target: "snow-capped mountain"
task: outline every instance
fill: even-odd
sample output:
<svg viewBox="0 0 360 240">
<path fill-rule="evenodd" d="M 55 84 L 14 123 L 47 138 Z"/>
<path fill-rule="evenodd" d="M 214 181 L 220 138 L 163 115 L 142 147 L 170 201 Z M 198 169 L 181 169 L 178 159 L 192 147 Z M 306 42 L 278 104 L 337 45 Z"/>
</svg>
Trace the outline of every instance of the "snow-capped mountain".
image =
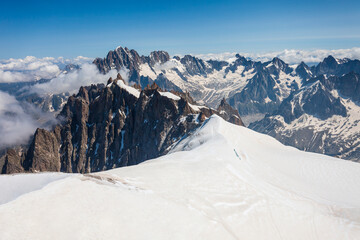
<svg viewBox="0 0 360 240">
<path fill-rule="evenodd" d="M 310 67 L 303 63 L 296 65 L 289 65 L 277 58 L 267 62 L 258 62 L 247 59 L 237 54 L 231 61 L 203 60 L 190 55 L 182 57 L 175 56 L 171 59 L 167 52 L 161 51 L 152 52 L 149 56 L 141 56 L 134 50 L 118 47 L 114 51 L 110 51 L 105 59 L 98 58 L 93 61 L 103 73 L 115 69 L 119 70 L 124 68 L 129 70 L 129 81 L 138 84 L 142 87 L 155 82 L 164 89 L 188 92 L 198 101 L 213 107 L 218 105 L 222 99 L 226 98 L 231 105 L 236 108 L 244 119 L 249 119 L 248 123 L 254 121 L 251 117 L 257 114 L 258 118 L 275 111 L 284 99 L 288 97 L 292 91 L 299 89 L 304 81 L 323 74 L 327 76 L 341 76 L 352 71 L 360 73 L 360 61 L 345 59 L 339 60 L 330 56 L 316 66 Z"/>
<path fill-rule="evenodd" d="M 300 89 L 294 92 L 286 99 L 281 104 L 278 111 L 271 115 L 268 115 L 263 119 L 248 126 L 257 131 L 265 133 L 275 137 L 283 143 L 287 145 L 295 146 L 300 149 L 313 152 L 316 152 L 356 161 L 360 161 L 360 107 L 359 103 L 360 89 L 360 75 L 356 73 L 352 72 L 341 77 L 333 76 L 327 78 L 323 75 L 306 81 Z"/>
<path fill-rule="evenodd" d="M 135 50 L 130 50 L 119 47 L 115 50 L 110 52 L 105 59 L 96 59 L 94 62 L 103 73 L 113 69 L 129 68 L 130 80 L 143 87 L 154 82 L 166 89 L 174 89 L 190 93 L 196 101 L 212 106 L 217 105 L 221 99 L 226 98 L 230 105 L 238 110 L 246 125 L 261 119 L 260 122 L 251 124 L 250 127 L 258 131 L 272 135 L 282 142 L 300 149 L 322 153 L 354 160 L 359 160 L 358 138 L 359 134 L 359 121 L 360 117 L 358 109 L 360 97 L 360 87 L 357 79 L 360 72 L 360 60 L 336 59 L 330 55 L 318 64 L 310 67 L 303 62 L 295 65 L 290 65 L 275 57 L 272 61 L 264 62 L 258 62 L 247 59 L 237 54 L 232 61 L 204 60 L 188 55 L 170 58 L 165 51 L 152 52 L 149 57 L 139 56 Z"/>
<path fill-rule="evenodd" d="M 4 175 L 0 176 L 0 187 L 2 191 L 0 198 L 0 238 L 9 240 L 26 238 L 31 239 L 245 239 L 252 240 L 267 239 L 308 240 L 323 239 L 331 240 L 346 239 L 355 240 L 360 238 L 360 164 L 313 153 L 303 152 L 291 147 L 284 146 L 273 138 L 246 128 L 228 123 L 214 115 L 192 134 L 175 145 L 168 155 L 134 166 L 89 174 L 65 174 L 55 173 Z"/>
<path fill-rule="evenodd" d="M 101 72 L 106 72 L 112 69 L 120 70 L 124 68 L 129 69 L 129 81 L 138 84 L 143 87 L 154 82 L 161 87 L 168 90 L 187 91 L 193 96 L 196 101 L 202 102 L 212 107 L 217 106 L 223 98 L 227 99 L 233 107 L 237 108 L 241 116 L 245 116 L 256 114 L 265 114 L 274 111 L 284 98 L 290 94 L 291 90 L 299 87 L 301 80 L 294 69 L 276 57 L 272 61 L 263 63 L 249 60 L 239 55 L 235 55 L 235 60 L 230 62 L 213 60 L 209 60 L 205 61 L 190 55 L 170 58 L 168 53 L 161 51 L 152 52 L 149 56 L 141 56 L 134 50 L 130 50 L 126 48 L 118 47 L 114 51 L 110 51 L 105 59 L 96 58 L 94 62 L 98 67 Z"/>
<path fill-rule="evenodd" d="M 200 104 L 215 108 L 224 98 L 234 108 L 238 110 L 245 124 L 258 131 L 272 135 L 282 142 L 303 150 L 313 151 L 358 161 L 358 123 L 359 116 L 358 111 L 360 91 L 357 79 L 360 72 L 360 60 L 336 59 L 330 55 L 316 66 L 309 66 L 304 63 L 290 65 L 276 57 L 266 62 L 253 61 L 237 54 L 228 61 L 216 60 L 204 60 L 190 55 L 170 57 L 166 51 L 155 51 L 146 56 L 141 56 L 134 50 L 118 47 L 103 59 L 98 58 L 94 60 L 94 64 L 86 69 L 74 69 L 69 65 L 69 74 L 63 74 L 49 82 L 30 83 L 32 91 L 22 91 L 22 84 L 11 85 L 14 89 L 17 100 L 30 102 L 45 111 L 58 113 L 63 109 L 70 95 L 68 91 L 87 85 L 86 83 L 105 83 L 108 76 L 117 71 L 122 72 L 130 86 L 136 84 L 136 88 L 143 89 L 155 83 L 164 90 L 174 90 L 191 96 Z M 39 95 L 33 88 L 40 90 L 50 88 L 58 92 Z M 103 73 L 108 75 L 99 74 L 98 70 Z M 311 119 L 311 124 L 305 119 Z"/>
<path fill-rule="evenodd" d="M 172 144 L 197 127 L 207 118 L 216 113 L 229 121 L 240 125 L 244 125 L 237 111 L 233 109 L 223 99 L 217 110 L 196 104 L 188 94 L 173 92 L 165 92 L 155 84 L 142 90 L 126 85 L 119 73 L 116 79 L 110 78 L 107 85 L 93 85 L 89 87 L 81 87 L 78 94 L 70 97 L 58 117 L 61 123 L 54 126 L 53 130 L 37 129 L 30 145 L 25 151 L 19 152 L 10 148 L 5 155 L 0 158 L 0 173 L 12 173 L 46 171 L 79 172 L 83 173 L 99 171 L 120 167 L 138 164 L 146 160 L 160 156 L 168 152 Z"/>
</svg>

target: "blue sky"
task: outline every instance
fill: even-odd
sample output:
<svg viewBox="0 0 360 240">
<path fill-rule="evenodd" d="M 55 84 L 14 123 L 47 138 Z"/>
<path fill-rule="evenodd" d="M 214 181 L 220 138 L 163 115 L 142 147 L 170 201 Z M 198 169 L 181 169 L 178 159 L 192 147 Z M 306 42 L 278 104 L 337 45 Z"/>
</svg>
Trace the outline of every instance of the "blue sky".
<svg viewBox="0 0 360 240">
<path fill-rule="evenodd" d="M 142 54 L 147 54 L 153 50 L 167 50 L 170 54 L 236 52 L 264 52 L 288 49 L 332 49 L 360 47 L 360 1 L 352 0 L 335 1 L 331 0 L 273 1 L 232 1 L 228 0 L 218 1 L 118 1 L 50 1 L 2 1 L 0 11 L 0 59 L 11 58 L 20 58 L 30 55 L 38 57 L 51 56 L 56 57 L 61 56 L 69 58 L 81 55 L 90 57 L 105 56 L 108 51 L 120 45 L 135 49 Z"/>
</svg>

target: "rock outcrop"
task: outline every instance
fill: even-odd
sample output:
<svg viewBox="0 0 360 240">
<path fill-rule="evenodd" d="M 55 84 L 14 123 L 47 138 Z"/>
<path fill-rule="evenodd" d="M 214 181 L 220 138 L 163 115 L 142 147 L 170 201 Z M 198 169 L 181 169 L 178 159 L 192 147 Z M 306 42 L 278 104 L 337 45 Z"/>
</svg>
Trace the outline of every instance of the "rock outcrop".
<svg viewBox="0 0 360 240">
<path fill-rule="evenodd" d="M 120 75 L 115 79 L 109 79 L 107 86 L 95 85 L 88 87 L 81 87 L 77 95 L 71 96 L 58 117 L 63 122 L 50 131 L 38 128 L 29 147 L 24 153 L 19 153 L 13 150 L 8 150 L 2 169 L 2 173 L 49 171 L 57 171 L 77 173 L 84 173 L 100 171 L 125 166 L 134 165 L 167 153 L 172 145 L 182 137 L 202 124 L 204 120 L 214 114 L 218 114 L 225 119 L 239 125 L 243 124 L 237 111 L 231 108 L 224 100 L 217 110 L 202 106 L 198 106 L 187 93 L 163 92 L 155 83 L 141 91 L 125 84 Z"/>
<path fill-rule="evenodd" d="M 323 75 L 318 76 L 305 81 L 300 89 L 291 93 L 289 97 L 283 100 L 278 110 L 259 121 L 250 124 L 249 128 L 272 136 L 287 145 L 294 146 L 302 150 L 320 153 L 355 161 L 360 161 L 360 124 L 359 114 L 360 110 L 359 98 L 360 94 L 360 75 L 354 72 L 351 72 L 340 77 L 334 76 L 327 77 Z M 330 58 L 327 61 L 329 65 L 337 65 L 337 62 Z M 324 66 L 320 69 L 326 69 Z"/>
</svg>

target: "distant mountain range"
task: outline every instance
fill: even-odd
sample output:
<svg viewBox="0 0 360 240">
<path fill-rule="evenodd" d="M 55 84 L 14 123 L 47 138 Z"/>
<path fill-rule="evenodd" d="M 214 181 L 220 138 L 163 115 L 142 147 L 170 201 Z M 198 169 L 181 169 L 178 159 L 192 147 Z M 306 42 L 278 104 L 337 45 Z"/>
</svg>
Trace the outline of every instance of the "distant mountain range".
<svg viewBox="0 0 360 240">
<path fill-rule="evenodd" d="M 360 143 L 359 139 L 360 129 L 360 87 L 359 83 L 360 65 L 360 60 L 339 59 L 329 56 L 315 66 L 309 66 L 303 62 L 295 65 L 290 65 L 278 58 L 265 62 L 257 62 L 238 55 L 234 61 L 203 60 L 190 55 L 170 57 L 168 53 L 163 51 L 156 51 L 147 56 L 141 56 L 134 50 L 118 47 L 114 51 L 110 51 L 104 59 L 98 58 L 94 60 L 100 72 L 106 73 L 112 69 L 120 70 L 125 68 L 129 70 L 129 81 L 143 87 L 154 82 L 163 89 L 187 92 L 197 101 L 212 107 L 216 106 L 225 97 L 230 105 L 238 110 L 245 123 L 251 128 L 263 133 L 269 134 L 286 144 L 305 150 L 326 154 L 356 161 L 360 161 Z"/>
<path fill-rule="evenodd" d="M 63 122 L 52 131 L 37 130 L 29 147 L 11 150 L 0 158 L 0 170 L 4 173 L 31 171 L 46 171 L 85 172 L 99 171 L 121 166 L 132 165 L 165 154 L 168 148 L 180 138 L 200 125 L 206 118 L 215 113 L 229 121 L 242 125 L 242 121 L 252 129 L 272 136 L 283 143 L 300 149 L 339 157 L 355 161 L 360 161 L 360 60 L 339 59 L 329 56 L 317 65 L 309 66 L 303 62 L 291 66 L 278 58 L 265 62 L 254 61 L 237 54 L 232 61 L 204 60 L 190 55 L 171 57 L 166 51 L 154 51 L 148 56 L 140 56 L 135 50 L 119 47 L 107 54 L 106 58 L 96 58 L 93 62 L 101 73 L 107 73 L 113 69 L 127 73 L 125 84 L 120 76 L 104 84 L 82 87 L 78 94 L 72 96 L 68 93 L 54 94 L 42 96 L 27 91 L 22 87 L 33 83 L 13 83 L 0 85 L 1 90 L 5 90 L 16 96 L 18 100 L 30 102 L 40 107 L 45 111 L 60 113 L 58 117 Z M 79 67 L 69 66 L 66 71 L 77 71 Z M 151 129 L 157 129 L 154 136 Z"/>
<path fill-rule="evenodd" d="M 166 154 L 174 143 L 199 126 L 209 117 L 214 114 L 221 116 L 226 120 L 239 125 L 244 125 L 237 111 L 233 109 L 223 100 L 216 110 L 203 106 L 197 105 L 195 101 L 187 94 L 175 92 L 165 92 L 155 84 L 142 90 L 126 85 L 119 73 L 116 79 L 109 79 L 106 85 L 102 84 L 85 87 L 81 87 L 78 94 L 69 97 L 67 102 L 58 116 L 60 123 L 51 131 L 38 128 L 28 148 L 20 149 L 8 149 L 6 154 L 0 158 L 0 173 L 36 172 L 41 171 L 57 171 L 79 173 L 86 173 L 106 170 L 118 167 L 133 165 Z"/>
</svg>

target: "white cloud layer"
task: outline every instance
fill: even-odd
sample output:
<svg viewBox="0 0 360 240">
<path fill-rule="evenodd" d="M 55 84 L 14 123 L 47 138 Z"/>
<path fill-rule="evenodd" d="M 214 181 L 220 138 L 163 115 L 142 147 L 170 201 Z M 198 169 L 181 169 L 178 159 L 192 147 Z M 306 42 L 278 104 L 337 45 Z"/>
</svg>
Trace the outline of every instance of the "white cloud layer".
<svg viewBox="0 0 360 240">
<path fill-rule="evenodd" d="M 14 145 L 25 144 L 30 140 L 30 136 L 34 134 L 36 128 L 41 127 L 46 128 L 56 123 L 56 121 L 53 116 L 53 115 L 49 113 L 45 113 L 31 105 L 26 103 L 21 103 L 16 100 L 15 97 L 8 94 L 4 92 L 0 91 L 0 149 Z"/>
<path fill-rule="evenodd" d="M 61 57 L 57 58 L 47 57 L 41 58 L 37 58 L 32 56 L 28 56 L 22 59 L 14 59 L 12 58 L 4 60 L 0 60 L 0 83 L 7 82 L 20 82 L 33 81 L 41 79 L 50 79 L 55 77 L 60 74 L 62 69 L 68 64 L 82 64 L 87 62 L 91 62 L 92 59 L 80 56 L 76 58 L 72 59 L 65 59 Z"/>
<path fill-rule="evenodd" d="M 265 62 L 266 61 L 270 61 L 272 58 L 277 57 L 290 64 L 300 63 L 302 61 L 309 63 L 316 63 L 320 62 L 325 58 L 330 55 L 340 59 L 346 58 L 353 59 L 360 59 L 360 48 L 353 48 L 349 49 L 325 50 L 324 49 L 310 50 L 288 50 L 286 49 L 282 51 L 263 53 L 238 53 L 241 55 L 253 59 L 253 60 Z M 205 60 L 209 60 L 210 59 L 227 61 L 231 62 L 235 60 L 235 53 L 224 52 L 226 53 L 211 54 L 200 54 L 196 55 L 196 56 Z"/>
<path fill-rule="evenodd" d="M 108 73 L 104 75 L 99 72 L 95 64 L 86 63 L 82 65 L 80 69 L 73 71 L 69 73 L 62 73 L 50 81 L 46 83 L 40 84 L 36 84 L 31 87 L 30 91 L 37 93 L 41 95 L 46 94 L 53 94 L 62 93 L 66 92 L 73 93 L 77 92 L 81 86 L 87 86 L 93 84 L 102 83 L 106 84 L 107 81 L 110 77 L 115 78 L 117 74 L 117 70 L 112 70 Z M 126 82 L 128 79 L 128 71 L 124 69 L 119 71 Z"/>
</svg>

